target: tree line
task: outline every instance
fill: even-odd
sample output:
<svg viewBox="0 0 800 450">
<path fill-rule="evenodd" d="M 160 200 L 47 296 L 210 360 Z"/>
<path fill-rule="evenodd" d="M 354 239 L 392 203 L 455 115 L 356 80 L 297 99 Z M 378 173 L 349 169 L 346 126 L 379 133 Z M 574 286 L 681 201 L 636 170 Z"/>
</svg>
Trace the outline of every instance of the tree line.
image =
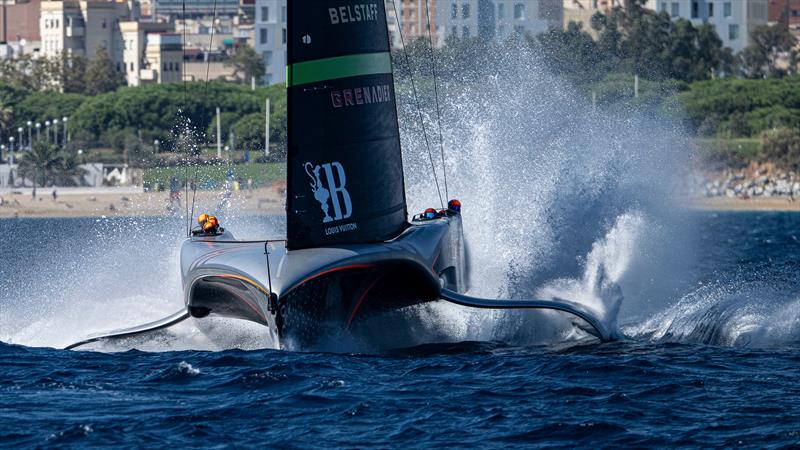
<svg viewBox="0 0 800 450">
<path fill-rule="evenodd" d="M 104 48 L 100 48 L 91 60 L 81 56 L 69 54 L 65 52 L 60 57 L 35 57 L 29 54 L 24 54 L 17 57 L 0 59 L 0 84 L 10 86 L 29 91 L 51 91 L 56 90 L 61 92 L 94 95 L 113 91 L 126 83 L 125 72 L 114 65 L 108 53 Z"/>
<path fill-rule="evenodd" d="M 33 91 L 0 83 L 0 132 L 8 136 L 8 131 L 32 121 L 41 123 L 51 118 L 69 117 L 68 127 L 72 147 L 85 149 L 100 147 L 112 148 L 119 152 L 140 153 L 142 157 L 148 157 L 156 150 L 175 153 L 186 152 L 182 146 L 181 137 L 188 132 L 192 135 L 194 147 L 216 142 L 216 107 L 220 108 L 222 139 L 227 146 L 233 133 L 236 148 L 249 150 L 264 149 L 264 117 L 265 99 L 270 98 L 270 141 L 275 144 L 274 157 L 279 159 L 285 150 L 283 143 L 286 138 L 286 91 L 279 85 L 252 90 L 242 85 L 218 81 L 147 85 L 138 87 L 122 87 L 110 92 L 94 95 L 52 91 Z M 160 144 L 160 148 L 154 149 L 156 139 Z"/>
<path fill-rule="evenodd" d="M 398 78 L 411 74 L 430 78 L 435 60 L 437 75 L 450 81 L 479 84 L 503 68 L 509 54 L 529 53 L 551 72 L 594 100 L 599 107 L 631 106 L 681 112 L 680 118 L 700 135 L 753 136 L 772 128 L 800 126 L 796 43 L 785 23 L 754 30 L 751 45 L 736 55 L 727 49 L 711 25 L 696 26 L 686 19 L 673 19 L 665 12 L 655 12 L 644 8 L 644 0 L 628 0 L 625 7 L 594 15 L 590 24 L 596 39 L 577 23 L 536 35 L 514 35 L 502 43 L 475 37 L 461 40 L 450 36 L 442 48 L 432 49 L 424 39 L 407 43 L 406 49 L 394 51 L 393 60 Z M 91 61 L 65 55 L 60 58 L 32 58 L 25 56 L 12 60 L 0 60 L 0 133 L 5 134 L 27 122 L 70 116 L 69 127 L 75 145 L 111 147 L 119 151 L 140 151 L 159 139 L 163 150 L 169 150 L 185 120 L 206 143 L 216 141 L 215 108 L 222 109 L 222 140 L 228 143 L 232 134 L 237 147 L 257 149 L 263 146 L 263 101 L 270 97 L 271 142 L 283 145 L 286 137 L 286 90 L 281 85 L 251 90 L 244 86 L 218 81 L 123 87 L 124 80 L 103 50 Z M 263 62 L 251 48 L 238 48 L 229 60 L 240 83 L 263 74 Z M 639 75 L 639 97 L 633 98 L 633 75 Z"/>
</svg>

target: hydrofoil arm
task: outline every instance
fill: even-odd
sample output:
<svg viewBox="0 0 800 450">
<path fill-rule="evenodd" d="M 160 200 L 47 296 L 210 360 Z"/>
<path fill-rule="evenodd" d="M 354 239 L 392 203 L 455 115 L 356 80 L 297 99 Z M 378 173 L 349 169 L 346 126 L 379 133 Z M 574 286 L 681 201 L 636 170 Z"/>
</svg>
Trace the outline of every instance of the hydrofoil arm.
<svg viewBox="0 0 800 450">
<path fill-rule="evenodd" d="M 507 299 L 488 299 L 468 296 L 442 288 L 440 295 L 443 300 L 460 305 L 476 308 L 491 309 L 545 309 L 561 311 L 576 316 L 590 325 L 591 329 L 585 330 L 605 342 L 613 340 L 614 335 L 598 316 L 583 305 L 565 300 L 560 299 L 552 300 L 530 299 L 517 300 Z"/>
<path fill-rule="evenodd" d="M 65 347 L 65 350 L 69 350 L 91 343 L 103 340 L 119 338 L 129 337 L 146 333 L 170 327 L 191 317 L 189 310 L 185 308 L 162 319 L 137 326 L 129 328 L 121 329 L 105 333 L 100 333 L 92 335 L 83 340 Z"/>
</svg>

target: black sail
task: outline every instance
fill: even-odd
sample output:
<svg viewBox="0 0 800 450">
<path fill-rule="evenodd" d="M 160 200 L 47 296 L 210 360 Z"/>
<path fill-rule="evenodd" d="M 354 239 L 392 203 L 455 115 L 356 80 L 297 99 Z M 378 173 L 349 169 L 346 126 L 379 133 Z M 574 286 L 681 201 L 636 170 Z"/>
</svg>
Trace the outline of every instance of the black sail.
<svg viewBox="0 0 800 450">
<path fill-rule="evenodd" d="M 287 221 L 288 247 L 294 249 L 331 245 L 376 242 L 396 237 L 407 224 L 404 182 L 386 15 L 384 0 L 288 0 L 287 67 L 288 105 L 288 168 Z"/>
</svg>

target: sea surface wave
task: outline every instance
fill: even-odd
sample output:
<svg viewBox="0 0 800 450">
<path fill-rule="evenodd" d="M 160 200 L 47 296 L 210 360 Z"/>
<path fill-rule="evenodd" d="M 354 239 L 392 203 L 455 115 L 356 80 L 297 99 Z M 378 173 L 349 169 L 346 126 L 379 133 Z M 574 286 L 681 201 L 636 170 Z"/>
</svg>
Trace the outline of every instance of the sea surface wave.
<svg viewBox="0 0 800 450">
<path fill-rule="evenodd" d="M 155 334 L 144 351 L 118 348 L 116 353 L 56 350 L 69 339 L 107 326 L 172 311 L 174 304 L 158 306 L 166 300 L 180 302 L 169 257 L 176 240 L 169 232 L 151 248 L 131 248 L 126 241 L 146 238 L 152 229 L 170 227 L 173 223 L 70 220 L 0 220 L 5 263 L 0 270 L 0 399 L 0 442 L 5 447 L 55 447 L 59 448 L 192 446 L 212 448 L 270 446 L 293 448 L 366 447 L 504 447 L 522 445 L 549 447 L 776 447 L 800 445 L 800 285 L 798 271 L 800 215 L 792 213 L 701 213 L 696 213 L 696 254 L 685 270 L 662 274 L 679 278 L 667 299 L 632 313 L 622 306 L 620 341 L 602 344 L 591 340 L 539 343 L 501 337 L 431 344 L 391 350 L 350 352 L 288 351 L 258 348 L 257 337 L 243 328 L 227 338 L 239 348 L 218 349 L 201 333 Z M 503 327 L 528 323 L 496 318 Z M 139 268 L 132 260 L 152 261 Z M 153 270 L 165 275 L 154 280 Z M 81 238 L 64 239 L 77 232 Z"/>
</svg>

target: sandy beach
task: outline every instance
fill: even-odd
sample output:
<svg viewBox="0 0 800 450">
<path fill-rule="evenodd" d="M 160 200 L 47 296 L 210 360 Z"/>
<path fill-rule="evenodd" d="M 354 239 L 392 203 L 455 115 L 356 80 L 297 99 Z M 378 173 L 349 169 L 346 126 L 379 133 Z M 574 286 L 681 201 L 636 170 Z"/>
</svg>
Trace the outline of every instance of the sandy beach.
<svg viewBox="0 0 800 450">
<path fill-rule="evenodd" d="M 699 197 L 689 199 L 686 203 L 690 209 L 716 211 L 800 211 L 800 199 L 793 200 L 789 197 L 762 197 L 746 199 L 726 197 Z"/>
<path fill-rule="evenodd" d="M 185 199 L 186 195 L 182 190 L 179 203 L 175 202 L 172 212 L 168 207 L 170 203 L 170 192 L 145 192 L 138 188 L 56 188 L 56 196 L 53 196 L 53 188 L 38 188 L 35 200 L 30 188 L 0 191 L 0 218 L 55 217 L 152 216 L 182 215 L 186 207 Z M 233 191 L 229 201 L 239 212 L 259 214 L 284 214 L 284 195 L 280 186 L 250 190 Z M 218 191 L 197 191 L 195 201 L 195 213 L 206 210 L 213 210 L 224 200 Z M 190 191 L 188 197 L 191 206 L 192 193 Z"/>
<path fill-rule="evenodd" d="M 31 189 L 0 190 L 0 218 L 96 217 L 109 216 L 159 216 L 182 215 L 186 206 L 184 202 L 185 192 L 181 192 L 180 202 L 173 212 L 168 210 L 170 192 L 144 192 L 139 188 L 57 188 L 55 199 L 52 188 L 37 189 L 37 199 L 33 199 Z M 684 203 L 689 209 L 716 211 L 800 211 L 800 199 L 794 201 L 788 197 L 763 197 L 746 199 L 725 197 L 695 197 L 686 199 Z M 236 191 L 231 194 L 230 203 L 239 213 L 284 215 L 284 194 L 281 186 L 266 188 Z M 219 191 L 198 191 L 195 200 L 195 214 L 206 210 L 213 211 L 223 200 Z M 188 192 L 190 205 L 192 192 Z"/>
</svg>

